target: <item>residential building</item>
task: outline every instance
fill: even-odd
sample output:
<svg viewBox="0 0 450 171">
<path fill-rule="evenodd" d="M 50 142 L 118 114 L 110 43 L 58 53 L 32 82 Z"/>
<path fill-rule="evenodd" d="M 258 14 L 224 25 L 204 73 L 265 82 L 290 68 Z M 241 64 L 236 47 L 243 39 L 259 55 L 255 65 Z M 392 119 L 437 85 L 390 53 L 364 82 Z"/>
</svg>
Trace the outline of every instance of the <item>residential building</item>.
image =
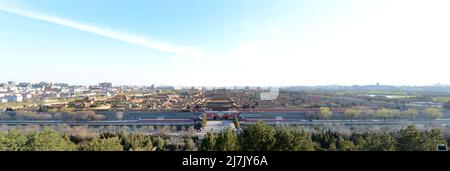
<svg viewBox="0 0 450 171">
<path fill-rule="evenodd" d="M 16 85 L 15 81 L 8 81 L 8 87 L 13 88 L 11 87 L 16 87 Z"/>
<path fill-rule="evenodd" d="M 23 98 L 28 99 L 32 98 L 34 96 L 30 93 L 25 93 L 24 95 L 23 93 Z"/>
<path fill-rule="evenodd" d="M 112 83 L 105 82 L 103 83 L 99 83 L 99 86 L 98 87 L 104 90 L 108 90 L 108 89 L 112 88 Z"/>
<path fill-rule="evenodd" d="M 14 95 L 10 95 L 5 97 L 8 99 L 8 102 L 22 102 L 23 100 L 23 99 L 22 95 L 18 94 Z"/>
</svg>

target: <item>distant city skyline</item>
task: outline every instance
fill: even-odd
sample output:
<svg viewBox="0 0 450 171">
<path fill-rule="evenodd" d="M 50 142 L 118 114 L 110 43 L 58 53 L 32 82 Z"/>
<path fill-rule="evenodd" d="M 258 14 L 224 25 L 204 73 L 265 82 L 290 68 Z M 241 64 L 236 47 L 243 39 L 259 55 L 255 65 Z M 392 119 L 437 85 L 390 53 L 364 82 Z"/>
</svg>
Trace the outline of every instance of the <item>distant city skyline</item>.
<svg viewBox="0 0 450 171">
<path fill-rule="evenodd" d="M 138 1 L 100 0 L 0 0 L 0 80 L 22 82 L 57 82 L 84 85 L 94 85 L 104 81 L 119 85 L 222 86 L 294 86 L 335 85 L 405 85 L 418 86 L 450 83 L 448 76 L 450 59 L 450 22 L 444 22 L 450 18 L 450 2 L 443 0 L 344 0 L 340 1 L 326 0 L 219 0 L 215 1 L 185 0 L 166 1 L 160 0 Z"/>
<path fill-rule="evenodd" d="M 394 85 L 377 83 L 373 84 L 351 84 L 347 85 L 339 84 L 334 84 L 312 85 L 233 85 L 229 86 L 213 85 L 181 85 L 159 84 L 155 83 L 149 84 L 121 84 L 115 83 L 108 81 L 99 82 L 90 84 L 70 83 L 66 82 L 44 81 L 39 81 L 35 82 L 29 81 L 20 81 L 11 80 L 7 81 L 0 81 L 0 84 L 10 84 L 8 83 L 12 81 L 16 86 L 20 83 L 38 84 L 44 82 L 48 84 L 64 84 L 80 86 L 98 86 L 101 84 L 106 84 L 104 83 L 112 84 L 112 86 L 146 86 L 151 87 L 149 86 L 162 87 L 168 86 L 173 87 L 214 87 L 218 88 L 223 87 L 231 88 L 236 87 L 263 87 L 267 88 L 272 87 L 294 87 L 298 86 L 300 87 L 304 86 L 309 87 L 338 86 L 344 87 L 359 86 L 383 86 L 406 87 L 423 87 L 421 86 L 428 87 L 443 86 L 447 87 L 448 85 L 450 88 L 450 84 L 445 84 L 439 83 L 427 85 Z"/>
</svg>

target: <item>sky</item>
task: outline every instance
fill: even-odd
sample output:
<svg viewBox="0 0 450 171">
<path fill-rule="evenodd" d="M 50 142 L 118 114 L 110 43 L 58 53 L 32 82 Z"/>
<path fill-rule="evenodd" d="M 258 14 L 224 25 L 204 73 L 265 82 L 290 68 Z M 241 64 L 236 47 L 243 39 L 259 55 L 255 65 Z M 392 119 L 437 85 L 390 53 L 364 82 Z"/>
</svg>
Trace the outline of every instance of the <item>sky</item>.
<svg viewBox="0 0 450 171">
<path fill-rule="evenodd" d="M 79 0 L 0 0 L 0 83 L 12 80 L 19 82 L 38 82 L 42 81 L 89 85 L 107 81 L 114 84 L 141 85 L 210 86 L 279 86 L 306 85 L 372 85 L 378 83 L 389 85 L 413 85 L 450 84 L 450 30 L 450 1 L 445 0 L 242 0 Z"/>
</svg>

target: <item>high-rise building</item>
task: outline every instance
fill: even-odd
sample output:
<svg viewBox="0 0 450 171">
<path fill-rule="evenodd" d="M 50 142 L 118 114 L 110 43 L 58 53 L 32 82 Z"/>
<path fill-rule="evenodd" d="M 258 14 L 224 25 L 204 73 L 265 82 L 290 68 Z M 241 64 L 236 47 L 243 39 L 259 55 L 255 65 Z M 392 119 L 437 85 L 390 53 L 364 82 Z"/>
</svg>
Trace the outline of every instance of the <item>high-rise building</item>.
<svg viewBox="0 0 450 171">
<path fill-rule="evenodd" d="M 11 87 L 15 87 L 16 85 L 15 81 L 8 81 L 8 86 Z"/>
<path fill-rule="evenodd" d="M 103 83 L 99 83 L 99 88 L 104 89 L 108 89 L 112 88 L 112 83 L 105 82 Z"/>
<path fill-rule="evenodd" d="M 446 109 L 450 109 L 450 101 L 448 101 L 448 102 L 444 104 L 444 108 Z"/>
<path fill-rule="evenodd" d="M 23 83 L 19 83 L 18 86 L 21 87 L 31 87 L 31 83 L 21 82 Z"/>
</svg>

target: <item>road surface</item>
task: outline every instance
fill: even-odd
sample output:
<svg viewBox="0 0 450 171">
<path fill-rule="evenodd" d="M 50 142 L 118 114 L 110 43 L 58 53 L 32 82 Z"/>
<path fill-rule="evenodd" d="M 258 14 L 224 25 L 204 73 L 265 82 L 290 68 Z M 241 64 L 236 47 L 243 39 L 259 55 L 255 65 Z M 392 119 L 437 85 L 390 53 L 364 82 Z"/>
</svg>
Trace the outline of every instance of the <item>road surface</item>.
<svg viewBox="0 0 450 171">
<path fill-rule="evenodd" d="M 172 126 L 183 125 L 193 125 L 193 122 L 142 122 L 130 120 L 128 121 L 76 121 L 72 122 L 66 121 L 67 122 L 61 121 L 6 121 L 2 120 L 4 121 L 0 121 L 0 125 L 63 125 L 74 125 L 72 126 L 81 125 L 104 126 L 112 125 L 115 126 L 131 126 L 135 125 L 142 126 L 149 126 L 168 125 Z M 383 121 L 377 120 L 369 121 L 353 120 L 355 121 L 345 120 L 336 120 L 330 121 L 318 120 L 310 121 L 306 120 L 292 121 L 264 121 L 265 123 L 275 125 L 314 125 L 333 124 L 356 125 L 381 125 L 404 124 L 450 124 L 450 120 L 440 120 L 426 121 L 422 120 L 414 121 Z M 232 121 L 208 121 L 208 125 L 206 126 L 205 130 L 215 129 L 222 129 L 229 126 L 235 127 Z M 250 124 L 255 124 L 258 120 L 254 120 L 250 122 L 241 121 L 241 125 Z"/>
</svg>

